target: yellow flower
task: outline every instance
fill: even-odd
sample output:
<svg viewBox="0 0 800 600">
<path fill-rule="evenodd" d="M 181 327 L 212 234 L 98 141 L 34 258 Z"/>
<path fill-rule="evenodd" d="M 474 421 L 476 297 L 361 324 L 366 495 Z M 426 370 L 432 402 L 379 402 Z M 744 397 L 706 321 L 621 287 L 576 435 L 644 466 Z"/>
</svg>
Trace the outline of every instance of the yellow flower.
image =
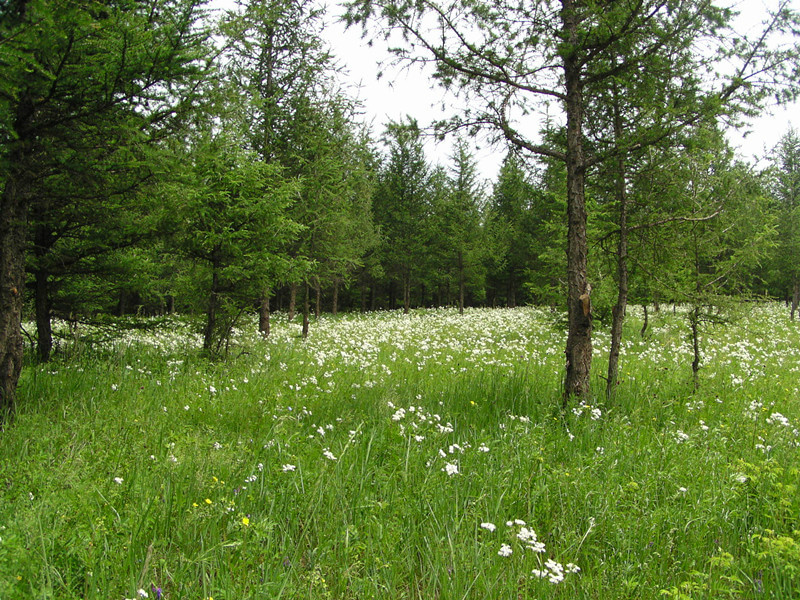
<svg viewBox="0 0 800 600">
<path fill-rule="evenodd" d="M 249 518 L 247 517 L 243 517 L 242 519 L 242 523 L 245 527 L 249 526 L 250 522 Z"/>
<path fill-rule="evenodd" d="M 206 498 L 205 501 L 205 503 L 209 505 L 213 504 L 212 500 L 211 500 L 208 498 Z"/>
<path fill-rule="evenodd" d="M 199 505 L 195 502 L 193 502 L 192 505 L 193 507 L 197 508 Z"/>
</svg>

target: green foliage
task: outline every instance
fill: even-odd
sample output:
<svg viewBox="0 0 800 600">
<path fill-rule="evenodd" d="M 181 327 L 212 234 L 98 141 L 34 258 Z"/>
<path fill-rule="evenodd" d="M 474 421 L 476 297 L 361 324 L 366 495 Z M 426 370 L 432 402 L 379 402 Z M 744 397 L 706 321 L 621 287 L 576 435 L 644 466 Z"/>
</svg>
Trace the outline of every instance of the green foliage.
<svg viewBox="0 0 800 600">
<path fill-rule="evenodd" d="M 563 411 L 555 383 L 563 334 L 552 329 L 548 310 L 434 310 L 323 318 L 304 343 L 297 339 L 295 326 L 277 317 L 269 339 L 258 337 L 251 322 L 232 333 L 240 353 L 224 364 L 199 358 L 202 341 L 184 319 L 131 321 L 118 329 L 77 326 L 71 358 L 25 371 L 19 418 L 4 431 L 0 468 L 5 497 L 0 509 L 0 594 L 4 598 L 132 598 L 160 587 L 164 600 L 187 597 L 394 598 L 533 597 L 614 599 L 791 597 L 798 584 L 798 410 L 795 402 L 798 334 L 779 305 L 755 305 L 740 326 L 715 325 L 709 343 L 708 385 L 693 395 L 682 370 L 692 353 L 683 340 L 683 315 L 656 314 L 650 344 L 629 338 L 623 383 L 613 407 L 583 402 Z M 555 560 L 566 570 L 560 584 L 533 574 Z M 632 306 L 629 326 L 638 329 L 641 312 Z M 533 551 L 531 530 L 546 552 Z M 568 562 L 581 568 L 576 574 L 566 572 Z"/>
<path fill-rule="evenodd" d="M 188 273 L 193 292 L 190 297 L 196 297 L 207 316 L 205 330 L 205 350 L 217 354 L 226 346 L 233 326 L 242 312 L 255 303 L 262 291 L 283 268 L 284 256 L 278 251 L 300 231 L 300 226 L 288 218 L 288 209 L 297 198 L 298 182 L 285 178 L 282 167 L 256 160 L 252 154 L 242 151 L 237 141 L 221 135 L 209 140 L 201 140 L 190 158 L 193 162 L 188 182 L 173 191 L 178 198 L 174 208 L 177 227 L 177 248 L 193 262 L 193 269 Z"/>
</svg>

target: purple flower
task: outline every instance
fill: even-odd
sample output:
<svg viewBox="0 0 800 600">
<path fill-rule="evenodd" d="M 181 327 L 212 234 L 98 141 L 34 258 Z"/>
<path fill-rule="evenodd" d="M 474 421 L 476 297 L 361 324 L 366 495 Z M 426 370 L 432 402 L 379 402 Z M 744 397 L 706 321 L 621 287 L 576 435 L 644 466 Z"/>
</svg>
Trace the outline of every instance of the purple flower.
<svg viewBox="0 0 800 600">
<path fill-rule="evenodd" d="M 161 588 L 151 584 L 152 591 L 156 599 L 157 600 L 162 600 L 162 590 Z"/>
</svg>

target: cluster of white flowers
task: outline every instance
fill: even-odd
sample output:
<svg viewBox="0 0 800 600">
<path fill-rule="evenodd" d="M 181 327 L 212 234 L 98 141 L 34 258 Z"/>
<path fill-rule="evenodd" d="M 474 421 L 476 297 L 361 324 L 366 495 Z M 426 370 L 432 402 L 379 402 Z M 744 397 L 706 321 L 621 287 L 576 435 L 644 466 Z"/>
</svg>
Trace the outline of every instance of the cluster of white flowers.
<svg viewBox="0 0 800 600">
<path fill-rule="evenodd" d="M 679 428 L 673 435 L 674 439 L 675 439 L 676 443 L 680 444 L 685 442 L 689 440 L 690 436 Z"/>
<path fill-rule="evenodd" d="M 602 412 L 600 408 L 591 405 L 586 403 L 585 401 L 581 401 L 581 403 L 577 406 L 572 409 L 573 414 L 577 417 L 582 416 L 584 412 L 588 412 L 591 419 L 595 421 L 599 420 L 602 416 Z"/>
<path fill-rule="evenodd" d="M 791 427 L 791 422 L 785 416 L 778 412 L 774 412 L 765 420 L 769 424 L 779 424 L 785 427 Z"/>
<path fill-rule="evenodd" d="M 552 584 L 557 584 L 563 581 L 565 577 L 565 573 L 578 573 L 581 569 L 573 563 L 567 563 L 566 568 L 560 563 L 549 558 L 544 564 L 542 569 L 534 569 L 531 573 L 540 578 L 547 578 Z"/>
</svg>

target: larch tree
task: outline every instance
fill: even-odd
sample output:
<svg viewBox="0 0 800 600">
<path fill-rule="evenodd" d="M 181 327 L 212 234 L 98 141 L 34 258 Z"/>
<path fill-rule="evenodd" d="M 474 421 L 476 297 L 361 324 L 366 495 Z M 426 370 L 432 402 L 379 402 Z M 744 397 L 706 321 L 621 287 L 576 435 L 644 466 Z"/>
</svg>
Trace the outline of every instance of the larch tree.
<svg viewBox="0 0 800 600">
<path fill-rule="evenodd" d="M 426 227 L 430 210 L 429 186 L 430 170 L 421 141 L 420 132 L 415 122 L 405 123 L 393 123 L 388 126 L 385 138 L 388 149 L 388 154 L 379 175 L 373 206 L 373 215 L 383 237 L 382 251 L 386 274 L 391 274 L 401 287 L 403 311 L 408 313 L 410 309 L 412 284 L 421 273 L 419 267 L 423 261 L 429 236 Z M 395 297 L 390 293 L 390 301 Z"/>
<path fill-rule="evenodd" d="M 636 2 L 597 3 L 585 0 L 545 0 L 524 2 L 468 0 L 353 0 L 348 3 L 347 19 L 350 24 L 362 24 L 368 32 L 373 22 L 379 36 L 401 35 L 403 41 L 396 50 L 399 60 L 434 65 L 434 78 L 442 85 L 463 95 L 472 108 L 452 120 L 445 128 L 486 127 L 526 151 L 563 162 L 566 170 L 567 282 L 568 331 L 565 352 L 564 398 L 589 395 L 592 340 L 591 286 L 588 277 L 587 206 L 585 192 L 586 177 L 593 165 L 617 156 L 621 150 L 598 153 L 588 141 L 585 126 L 586 111 L 595 95 L 610 88 L 614 81 L 643 72 L 653 55 L 675 63 L 685 60 L 690 67 L 678 71 L 692 76 L 681 82 L 682 102 L 653 108 L 667 127 L 681 127 L 704 116 L 721 114 L 725 106 L 750 104 L 766 94 L 761 77 L 791 79 L 797 55 L 794 48 L 773 52 L 767 46 L 771 36 L 797 20 L 786 2 L 782 3 L 763 33 L 752 39 L 732 34 L 730 27 L 734 12 L 704 0 L 643 0 Z M 552 102 L 561 107 L 565 133 L 561 147 L 542 144 L 530 116 Z M 722 60 L 735 66 L 722 73 Z"/>
<path fill-rule="evenodd" d="M 775 150 L 773 161 L 772 193 L 777 202 L 778 228 L 779 235 L 777 247 L 779 278 L 788 290 L 787 296 L 790 300 L 790 318 L 794 320 L 800 304 L 800 264 L 797 259 L 800 254 L 800 135 L 795 129 L 791 129 L 783 135 Z"/>
<path fill-rule="evenodd" d="M 302 177 L 302 161 L 297 158 L 302 149 L 303 124 L 308 118 L 309 109 L 325 90 L 332 61 L 321 41 L 322 10 L 311 1 L 257 0 L 250 2 L 237 2 L 235 8 L 227 12 L 220 25 L 226 41 L 225 62 L 226 77 L 239 92 L 239 98 L 228 109 L 229 115 L 243 132 L 248 147 L 254 151 L 256 160 L 283 166 L 289 176 Z M 274 285 L 288 282 L 292 283 L 292 315 L 298 278 L 304 277 L 307 263 L 300 259 L 283 263 L 284 268 L 275 272 L 265 285 L 260 302 L 259 331 L 268 335 L 270 324 L 270 297 Z"/>
<path fill-rule="evenodd" d="M 137 137 L 130 132 L 166 133 L 188 113 L 206 71 L 208 33 L 201 24 L 202 11 L 199 0 L 173 0 L 58 2 L 51 0 L 22 0 L 4 6 L 0 29 L 0 180 L 3 189 L 0 198 L 0 414 L 5 416 L 14 411 L 16 387 L 21 373 L 23 349 L 21 326 L 29 213 L 36 202 L 47 199 L 34 197 L 41 165 L 51 163 L 52 149 L 67 146 L 80 153 L 81 131 L 90 135 L 112 124 L 128 130 L 118 137 L 126 142 Z"/>
</svg>

